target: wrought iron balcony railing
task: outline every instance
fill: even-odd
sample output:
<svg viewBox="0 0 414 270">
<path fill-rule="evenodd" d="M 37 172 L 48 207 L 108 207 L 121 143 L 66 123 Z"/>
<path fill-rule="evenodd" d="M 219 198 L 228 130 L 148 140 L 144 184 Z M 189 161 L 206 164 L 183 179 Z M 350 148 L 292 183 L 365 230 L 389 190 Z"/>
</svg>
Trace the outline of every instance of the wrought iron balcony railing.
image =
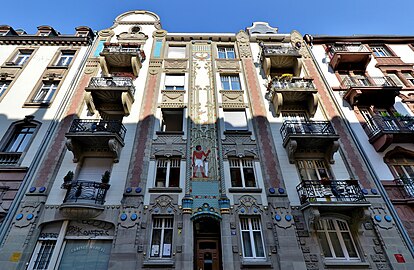
<svg viewBox="0 0 414 270">
<path fill-rule="evenodd" d="M 414 133 L 414 117 L 410 116 L 400 116 L 396 117 L 392 116 L 388 116 L 374 115 L 371 120 L 363 125 L 363 127 L 367 134 L 369 138 L 373 137 L 381 132 L 390 133 Z"/>
<path fill-rule="evenodd" d="M 104 45 L 104 47 L 102 53 L 112 53 L 137 54 L 139 57 L 141 62 L 142 62 L 146 59 L 144 51 L 141 50 L 139 46 L 127 46 L 120 44 L 111 44 L 109 45 Z"/>
<path fill-rule="evenodd" d="M 262 48 L 262 52 L 264 56 L 278 56 L 282 55 L 291 56 L 300 56 L 300 53 L 294 48 L 289 46 L 273 45 L 267 46 L 269 45 L 263 45 Z"/>
<path fill-rule="evenodd" d="M 125 136 L 126 130 L 125 126 L 123 125 L 121 121 L 115 121 L 117 120 L 109 121 L 102 120 L 84 119 L 74 119 L 69 131 L 71 133 L 86 133 L 90 132 L 91 133 L 100 132 L 115 133 L 123 140 Z"/>
<path fill-rule="evenodd" d="M 369 52 L 368 48 L 365 46 L 361 44 L 360 45 L 352 44 L 344 44 L 342 45 L 330 45 L 332 46 L 328 47 L 328 51 L 330 54 L 330 56 L 337 52 L 350 52 L 354 53 L 363 52 Z"/>
<path fill-rule="evenodd" d="M 370 78 L 363 76 L 354 76 L 350 77 L 346 77 L 342 80 L 341 85 L 341 86 L 345 88 L 362 87 L 398 87 L 391 78 L 387 76 L 383 77 L 370 77 Z"/>
<path fill-rule="evenodd" d="M 17 164 L 22 154 L 21 152 L 0 152 L 0 165 L 13 165 Z"/>
<path fill-rule="evenodd" d="M 405 198 L 414 198 L 414 178 L 400 178 L 394 180 L 396 184 L 400 187 L 400 190 Z"/>
<path fill-rule="evenodd" d="M 128 77 L 93 77 L 90 82 L 89 85 L 90 88 L 110 88 L 112 89 L 118 87 L 129 88 L 133 95 L 135 92 L 135 85 L 134 87 L 132 78 Z"/>
<path fill-rule="evenodd" d="M 359 185 L 357 180 L 304 180 L 296 187 L 301 203 L 301 204 L 317 202 L 357 202 L 366 201 L 366 200 Z"/>
<path fill-rule="evenodd" d="M 314 90 L 316 89 L 313 83 L 313 79 L 297 78 L 292 78 L 288 80 L 276 78 L 275 76 L 268 85 L 268 90 L 274 91 L 283 90 L 289 90 L 304 89 L 302 90 L 310 89 Z"/>
<path fill-rule="evenodd" d="M 334 131 L 333 127 L 329 121 L 284 121 L 280 131 L 284 142 L 287 140 L 290 135 L 336 135 L 335 131 Z"/>
<path fill-rule="evenodd" d="M 68 184 L 63 184 L 62 187 L 63 189 L 67 189 L 67 190 L 63 203 L 71 203 L 80 202 L 97 204 L 101 205 L 104 204 L 107 191 L 111 185 L 98 182 L 86 181 L 76 181 Z"/>
</svg>

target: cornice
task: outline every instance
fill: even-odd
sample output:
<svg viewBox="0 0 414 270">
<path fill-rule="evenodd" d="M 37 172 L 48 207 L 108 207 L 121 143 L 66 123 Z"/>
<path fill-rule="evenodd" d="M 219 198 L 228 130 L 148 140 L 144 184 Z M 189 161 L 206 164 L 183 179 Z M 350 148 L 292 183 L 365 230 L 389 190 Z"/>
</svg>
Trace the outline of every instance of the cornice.
<svg viewBox="0 0 414 270">
<path fill-rule="evenodd" d="M 59 45 L 91 45 L 92 39 L 88 37 L 70 36 L 62 36 L 50 37 L 39 36 L 26 35 L 22 36 L 0 36 L 0 45 L 42 45 L 46 46 Z"/>
<path fill-rule="evenodd" d="M 414 36 L 399 36 L 389 35 L 391 36 L 385 35 L 358 35 L 354 36 L 313 36 L 313 44 L 322 44 L 338 42 L 351 42 L 372 43 L 378 43 L 397 44 L 401 44 L 414 43 Z"/>
</svg>

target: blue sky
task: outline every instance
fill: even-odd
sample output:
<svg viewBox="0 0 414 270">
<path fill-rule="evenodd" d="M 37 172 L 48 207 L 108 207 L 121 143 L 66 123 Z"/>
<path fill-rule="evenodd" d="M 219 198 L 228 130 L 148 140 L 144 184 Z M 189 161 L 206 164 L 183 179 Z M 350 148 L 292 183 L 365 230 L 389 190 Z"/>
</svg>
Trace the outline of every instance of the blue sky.
<svg viewBox="0 0 414 270">
<path fill-rule="evenodd" d="M 40 25 L 49 25 L 64 34 L 72 34 L 76 26 L 85 25 L 97 30 L 108 28 L 119 14 L 131 10 L 148 10 L 154 12 L 160 16 L 163 28 L 170 32 L 229 32 L 234 33 L 251 25 L 253 21 L 268 21 L 271 26 L 278 27 L 280 33 L 287 33 L 295 29 L 302 33 L 336 35 L 369 34 L 402 35 L 414 35 L 414 23 L 412 19 L 414 7 L 414 0 L 349 0 L 345 1 L 325 0 L 284 0 L 250 0 L 209 0 L 205 1 L 171 0 L 73 0 L 66 1 L 51 0 L 3 0 L 0 24 L 11 25 L 14 29 L 22 28 L 30 34 L 36 33 L 36 27 Z"/>
</svg>

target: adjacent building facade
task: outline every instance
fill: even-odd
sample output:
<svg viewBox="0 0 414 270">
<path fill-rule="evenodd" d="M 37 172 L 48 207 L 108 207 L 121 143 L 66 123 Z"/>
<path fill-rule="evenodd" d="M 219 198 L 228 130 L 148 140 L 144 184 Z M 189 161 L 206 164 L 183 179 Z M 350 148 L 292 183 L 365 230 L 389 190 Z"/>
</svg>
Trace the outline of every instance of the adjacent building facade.
<svg viewBox="0 0 414 270">
<path fill-rule="evenodd" d="M 204 269 L 374 269 L 408 269 L 413 268 L 412 245 L 383 189 L 377 172 L 378 152 L 388 147 L 386 139 L 372 139 L 372 144 L 361 145 L 363 127 L 350 124 L 350 119 L 358 119 L 342 100 L 354 106 L 373 99 L 363 97 L 361 88 L 342 94 L 353 87 L 336 90 L 331 78 L 354 79 L 334 72 L 344 57 L 338 57 L 336 67 L 327 46 L 336 43 L 294 32 L 283 34 L 267 23 L 257 22 L 239 33 L 170 33 L 164 30 L 157 15 L 147 11 L 130 11 L 117 17 L 113 26 L 99 32 L 92 45 L 83 47 L 88 59 L 75 68 L 80 76 L 62 94 L 60 105 L 54 99 L 44 111 L 57 116 L 52 120 L 54 128 L 42 144 L 40 136 L 31 135 L 33 145 L 46 147 L 39 157 L 28 159 L 36 163 L 14 212 L 8 215 L 9 224 L 3 226 L 0 261 L 8 269 Z M 404 161 L 410 160 L 412 123 L 406 111 L 400 122 L 406 126 L 404 141 L 394 141 L 407 149 Z M 404 74 L 412 64 L 400 64 L 397 76 L 406 87 L 410 81 Z M 395 99 L 402 87 L 392 84 L 385 97 Z M 358 72 L 365 70 L 374 52 L 367 50 L 364 55 L 366 63 L 358 66 Z M 402 108 L 409 108 L 410 97 L 408 92 L 398 101 Z M 47 121 L 23 111 L 31 121 Z M 19 169 L 20 161 L 8 165 L 7 170 Z M 389 160 L 400 159 L 401 153 L 388 154 Z M 398 172 L 408 172 L 409 166 L 395 167 Z M 402 51 L 412 55 L 414 51 L 406 44 Z M 399 181 L 395 186 L 401 192 L 408 192 Z M 401 135 L 395 128 L 390 140 Z M 6 144 L 3 152 L 15 152 Z M 355 72 L 349 65 L 343 64 L 347 71 Z M 408 55 L 402 63 L 412 63 Z M 409 199 L 401 209 L 409 209 Z M 386 101 L 374 94 L 375 100 Z"/>
</svg>

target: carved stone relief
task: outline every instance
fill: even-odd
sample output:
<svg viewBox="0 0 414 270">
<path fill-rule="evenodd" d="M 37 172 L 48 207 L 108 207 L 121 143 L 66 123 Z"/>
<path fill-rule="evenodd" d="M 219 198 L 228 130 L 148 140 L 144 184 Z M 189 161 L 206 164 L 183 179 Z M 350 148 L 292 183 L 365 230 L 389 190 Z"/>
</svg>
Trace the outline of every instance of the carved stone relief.
<svg viewBox="0 0 414 270">
<path fill-rule="evenodd" d="M 251 58 L 252 56 L 250 48 L 249 39 L 249 37 L 246 32 L 241 30 L 236 36 L 237 42 L 238 45 L 240 58 Z"/>
<path fill-rule="evenodd" d="M 177 72 L 177 69 L 181 69 L 178 71 L 182 72 L 185 72 L 187 68 L 188 64 L 187 59 L 165 59 L 164 62 L 164 67 L 166 72 L 168 72 L 172 71 Z"/>
<path fill-rule="evenodd" d="M 223 155 L 226 159 L 229 156 L 235 156 L 242 157 L 249 156 L 258 157 L 258 151 L 257 147 L 256 142 L 252 140 L 250 135 L 226 135 L 226 139 L 222 141 L 223 151 Z"/>
<path fill-rule="evenodd" d="M 228 60 L 218 59 L 217 61 L 216 59 L 216 64 L 217 72 L 223 73 L 224 72 L 235 73 L 239 73 L 240 71 L 240 65 L 239 60 Z"/>
<path fill-rule="evenodd" d="M 151 157 L 154 158 L 157 156 L 163 156 L 167 157 L 174 156 L 180 156 L 185 159 L 186 147 L 186 143 L 187 142 L 182 139 L 182 135 L 165 135 L 159 134 L 155 140 L 153 141 L 151 151 Z"/>
</svg>

